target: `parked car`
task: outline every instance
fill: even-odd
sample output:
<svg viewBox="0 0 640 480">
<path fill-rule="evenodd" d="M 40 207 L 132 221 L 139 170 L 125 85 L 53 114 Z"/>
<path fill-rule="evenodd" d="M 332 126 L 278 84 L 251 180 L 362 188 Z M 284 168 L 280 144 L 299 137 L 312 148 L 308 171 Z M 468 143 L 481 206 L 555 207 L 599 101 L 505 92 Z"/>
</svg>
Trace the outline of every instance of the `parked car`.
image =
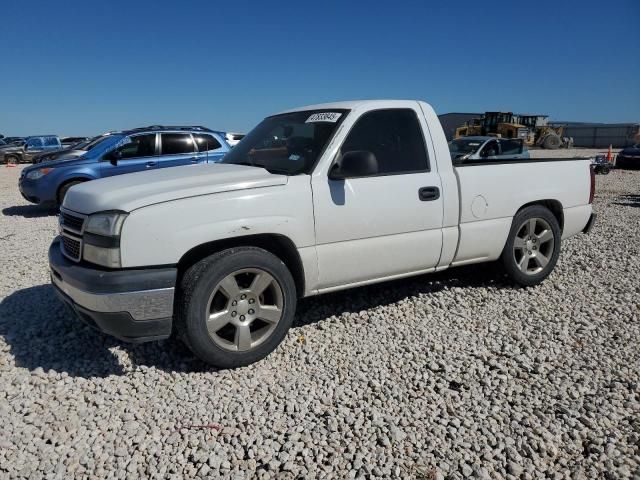
<svg viewBox="0 0 640 480">
<path fill-rule="evenodd" d="M 636 168 L 640 167 L 640 144 L 636 144 L 630 147 L 627 147 L 620 151 L 617 155 L 615 164 L 617 168 Z"/>
<path fill-rule="evenodd" d="M 87 141 L 91 137 L 63 137 L 65 138 L 61 138 L 61 143 L 64 148 L 69 148 L 73 146 L 74 145 Z"/>
<path fill-rule="evenodd" d="M 529 152 L 522 139 L 516 139 L 498 138 L 490 136 L 469 136 L 453 140 L 449 142 L 449 149 L 454 163 L 467 163 L 479 161 L 493 161 L 505 159 L 513 160 L 528 159 L 530 158 Z"/>
<path fill-rule="evenodd" d="M 25 138 L 23 137 L 5 137 L 2 139 L 6 144 L 23 143 L 25 142 Z"/>
<path fill-rule="evenodd" d="M 105 134 L 97 136 L 63 149 L 52 152 L 48 152 L 37 155 L 33 157 L 32 163 L 37 164 L 60 159 L 63 160 L 75 159 L 83 155 L 98 144 L 100 139 L 110 134 L 111 133 L 105 133 Z"/>
<path fill-rule="evenodd" d="M 551 273 L 559 257 L 561 241 L 591 227 L 594 179 L 589 160 L 542 160 L 452 165 L 445 134 L 433 109 L 422 101 L 348 101 L 302 108 L 267 117 L 217 164 L 149 171 L 77 185 L 68 190 L 59 216 L 61 235 L 53 241 L 49 253 L 52 283 L 59 294 L 85 322 L 121 339 L 138 342 L 167 338 L 175 329 L 197 356 L 224 369 L 248 364 L 263 358 L 282 341 L 293 320 L 297 298 L 474 263 L 500 260 L 511 279 L 522 286 L 537 285 Z"/>
<path fill-rule="evenodd" d="M 0 144 L 0 163 L 6 163 L 5 152 L 14 152 L 16 149 L 16 147 L 19 147 L 24 144 L 24 140 L 20 140 L 19 137 L 5 137 Z M 12 157 L 11 160 L 15 160 Z"/>
<path fill-rule="evenodd" d="M 47 205 L 57 205 L 61 204 L 69 188 L 77 184 L 91 180 L 135 172 L 152 170 L 161 168 L 219 161 L 231 148 L 225 141 L 225 133 L 213 131 L 203 127 L 171 127 L 153 126 L 113 133 L 99 138 L 83 149 L 66 151 L 56 159 L 25 168 L 21 173 L 19 188 L 24 198 L 33 203 Z"/>
<path fill-rule="evenodd" d="M 43 135 L 39 136 L 32 136 L 26 137 L 24 143 L 16 142 L 10 145 L 4 146 L 0 151 L 4 158 L 5 163 L 28 163 L 32 161 L 33 157 L 45 152 L 60 150 L 61 146 L 60 139 L 54 135 Z"/>
</svg>

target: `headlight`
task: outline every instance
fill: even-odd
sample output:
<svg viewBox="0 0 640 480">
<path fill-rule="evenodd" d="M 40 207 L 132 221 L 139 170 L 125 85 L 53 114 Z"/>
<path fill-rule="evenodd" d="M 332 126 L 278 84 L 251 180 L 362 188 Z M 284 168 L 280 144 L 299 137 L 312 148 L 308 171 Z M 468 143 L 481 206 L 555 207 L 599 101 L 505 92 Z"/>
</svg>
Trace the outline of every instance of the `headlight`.
<svg viewBox="0 0 640 480">
<path fill-rule="evenodd" d="M 114 248 L 106 248 L 90 244 L 85 238 L 83 253 L 84 260 L 92 263 L 110 268 L 121 268 L 121 263 L 120 250 L 119 246 Z"/>
<path fill-rule="evenodd" d="M 87 219 L 83 235 L 83 258 L 89 262 L 111 268 L 121 268 L 120 243 L 120 235 L 125 218 L 127 214 L 119 212 L 106 212 L 90 215 Z"/>
<path fill-rule="evenodd" d="M 109 236 L 119 236 L 122 226 L 127 214 L 116 212 L 108 212 L 106 213 L 101 213 L 90 215 L 87 221 L 84 231 L 98 235 Z"/>
<path fill-rule="evenodd" d="M 54 168 L 40 168 L 27 173 L 26 177 L 31 180 L 36 180 L 46 175 L 51 172 Z"/>
</svg>

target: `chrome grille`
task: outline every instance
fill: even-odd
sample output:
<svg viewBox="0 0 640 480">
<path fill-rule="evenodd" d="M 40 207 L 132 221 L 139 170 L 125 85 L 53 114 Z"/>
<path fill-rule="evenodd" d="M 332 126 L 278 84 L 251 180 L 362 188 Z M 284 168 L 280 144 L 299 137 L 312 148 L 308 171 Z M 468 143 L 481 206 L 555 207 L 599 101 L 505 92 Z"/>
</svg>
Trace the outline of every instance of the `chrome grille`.
<svg viewBox="0 0 640 480">
<path fill-rule="evenodd" d="M 61 251 L 65 256 L 74 261 L 80 261 L 82 254 L 82 236 L 84 228 L 84 224 L 87 216 L 82 214 L 60 208 L 59 223 L 61 239 Z"/>
<path fill-rule="evenodd" d="M 60 216 L 60 225 L 64 228 L 80 233 L 82 232 L 84 221 L 84 217 L 77 216 L 63 211 L 61 211 Z"/>
<path fill-rule="evenodd" d="M 81 240 L 68 236 L 64 235 L 60 238 L 62 238 L 62 252 L 68 257 L 76 261 L 80 261 L 81 249 Z"/>
</svg>

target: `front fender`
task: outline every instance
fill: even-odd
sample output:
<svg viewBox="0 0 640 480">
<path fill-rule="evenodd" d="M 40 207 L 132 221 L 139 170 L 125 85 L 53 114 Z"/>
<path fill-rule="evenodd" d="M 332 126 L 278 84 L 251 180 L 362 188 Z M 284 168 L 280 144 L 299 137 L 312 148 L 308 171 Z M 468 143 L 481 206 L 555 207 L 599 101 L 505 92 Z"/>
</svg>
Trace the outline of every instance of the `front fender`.
<svg viewBox="0 0 640 480">
<path fill-rule="evenodd" d="M 121 255 L 123 267 L 177 264 L 185 253 L 201 245 L 214 241 L 260 234 L 278 234 L 289 238 L 298 249 L 314 245 L 313 209 L 310 184 L 308 176 L 292 177 L 286 185 L 258 188 L 193 197 L 146 206 L 131 212 L 124 224 L 121 236 Z"/>
</svg>

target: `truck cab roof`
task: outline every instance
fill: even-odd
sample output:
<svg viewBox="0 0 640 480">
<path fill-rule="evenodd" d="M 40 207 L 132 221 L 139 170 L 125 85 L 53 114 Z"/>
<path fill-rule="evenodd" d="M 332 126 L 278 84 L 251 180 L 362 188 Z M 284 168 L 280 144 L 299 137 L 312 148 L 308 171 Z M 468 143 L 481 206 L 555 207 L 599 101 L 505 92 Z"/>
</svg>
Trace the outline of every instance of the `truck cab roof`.
<svg viewBox="0 0 640 480">
<path fill-rule="evenodd" d="M 352 110 L 360 108 L 374 109 L 378 107 L 387 109 L 392 108 L 405 108 L 409 105 L 413 106 L 417 103 L 425 103 L 417 100 L 405 100 L 389 99 L 387 100 L 357 100 L 334 102 L 319 104 L 309 105 L 297 108 L 287 110 L 277 113 L 281 114 L 309 110 L 316 110 L 345 109 Z"/>
</svg>

